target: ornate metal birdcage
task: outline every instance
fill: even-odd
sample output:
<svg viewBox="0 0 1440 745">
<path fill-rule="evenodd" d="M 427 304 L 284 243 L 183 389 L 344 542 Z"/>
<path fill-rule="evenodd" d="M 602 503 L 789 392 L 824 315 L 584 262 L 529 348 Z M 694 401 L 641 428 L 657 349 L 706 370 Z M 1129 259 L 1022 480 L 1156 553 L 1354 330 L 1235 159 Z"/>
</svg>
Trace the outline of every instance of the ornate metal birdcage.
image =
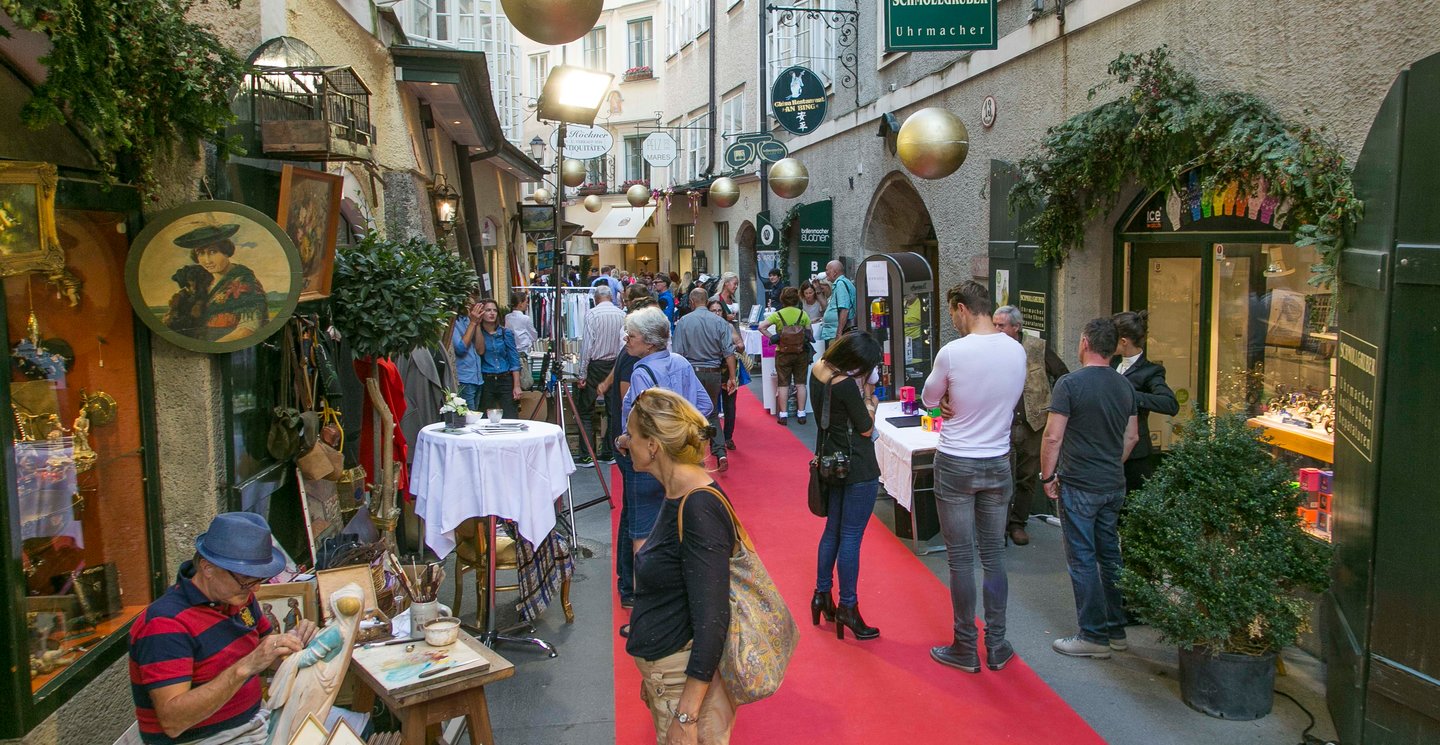
<svg viewBox="0 0 1440 745">
<path fill-rule="evenodd" d="M 291 160 L 370 160 L 375 132 L 371 125 L 369 107 L 370 90 L 349 66 L 266 67 L 258 66 L 251 69 L 249 83 L 251 121 L 258 125 L 261 149 L 264 154 Z"/>
</svg>

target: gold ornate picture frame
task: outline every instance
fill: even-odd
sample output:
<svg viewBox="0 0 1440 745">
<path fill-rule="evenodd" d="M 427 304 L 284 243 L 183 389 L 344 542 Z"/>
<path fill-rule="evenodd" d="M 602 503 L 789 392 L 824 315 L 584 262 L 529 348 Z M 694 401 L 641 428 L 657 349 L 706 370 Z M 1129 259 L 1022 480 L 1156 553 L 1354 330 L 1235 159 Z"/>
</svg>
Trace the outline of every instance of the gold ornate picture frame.
<svg viewBox="0 0 1440 745">
<path fill-rule="evenodd" d="M 54 164 L 36 162 L 0 161 L 0 276 L 11 276 L 37 270 L 49 274 L 64 270 L 64 257 L 56 228 L 55 201 L 58 180 L 57 170 Z"/>
</svg>

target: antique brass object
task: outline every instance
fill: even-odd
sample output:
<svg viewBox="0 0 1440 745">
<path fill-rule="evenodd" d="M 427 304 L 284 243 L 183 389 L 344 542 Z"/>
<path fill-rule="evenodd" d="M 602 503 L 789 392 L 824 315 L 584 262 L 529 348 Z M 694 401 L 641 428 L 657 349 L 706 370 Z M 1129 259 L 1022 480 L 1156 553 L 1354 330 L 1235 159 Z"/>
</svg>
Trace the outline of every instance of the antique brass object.
<svg viewBox="0 0 1440 745">
<path fill-rule="evenodd" d="M 627 202 L 633 207 L 641 207 L 645 206 L 649 203 L 651 196 L 651 192 L 649 188 L 642 184 L 634 184 L 627 189 L 626 194 Z"/>
<path fill-rule="evenodd" d="M 935 106 L 921 110 L 910 116 L 901 127 L 897 139 L 898 156 L 907 169 L 916 176 L 927 179 L 940 179 L 952 174 L 963 164 L 968 153 L 968 131 L 959 117 L 947 110 Z"/>
<path fill-rule="evenodd" d="M 550 202 L 551 198 L 550 192 L 546 189 L 542 188 L 538 188 L 533 193 L 531 197 L 532 201 L 537 204 L 547 204 Z"/>
<path fill-rule="evenodd" d="M 709 199 L 712 206 L 723 208 L 731 207 L 737 202 L 740 195 L 738 185 L 729 177 L 720 177 L 713 181 L 709 189 Z"/>
<path fill-rule="evenodd" d="M 502 0 L 501 4 L 506 17 L 514 28 L 526 37 L 544 45 L 559 46 L 579 39 L 593 28 L 603 8 L 603 0 Z"/>
<path fill-rule="evenodd" d="M 802 162 L 794 158 L 785 158 L 771 165 L 769 173 L 769 180 L 771 189 L 776 195 L 786 199 L 793 199 L 802 195 L 808 187 L 808 171 Z"/>
<path fill-rule="evenodd" d="M 103 391 L 88 393 L 81 388 L 81 395 L 82 409 L 92 425 L 97 426 L 103 426 L 111 424 L 115 421 L 118 408 L 118 404 L 114 397 Z"/>
<path fill-rule="evenodd" d="M 573 159 L 565 159 L 562 164 L 561 169 L 561 179 L 563 184 L 568 187 L 578 187 L 585 182 L 587 173 L 585 162 Z"/>
<path fill-rule="evenodd" d="M 599 211 L 603 205 L 602 200 L 596 195 L 589 195 L 584 198 L 583 203 L 584 207 L 588 212 L 595 213 Z"/>
</svg>

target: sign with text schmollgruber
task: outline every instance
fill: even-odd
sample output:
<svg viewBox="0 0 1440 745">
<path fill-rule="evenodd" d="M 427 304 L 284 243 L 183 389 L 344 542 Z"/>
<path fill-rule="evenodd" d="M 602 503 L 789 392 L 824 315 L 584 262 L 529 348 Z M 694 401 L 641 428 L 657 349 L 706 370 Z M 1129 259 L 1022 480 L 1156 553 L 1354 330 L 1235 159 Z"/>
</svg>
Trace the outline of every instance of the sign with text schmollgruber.
<svg viewBox="0 0 1440 745">
<path fill-rule="evenodd" d="M 772 112 L 781 126 L 791 133 L 801 135 L 808 134 L 824 120 L 828 106 L 823 79 L 809 69 L 801 66 L 793 66 L 781 72 L 772 86 L 771 97 Z"/>
<path fill-rule="evenodd" d="M 885 52 L 991 50 L 997 47 L 997 0 L 884 0 L 885 22 Z"/>
</svg>

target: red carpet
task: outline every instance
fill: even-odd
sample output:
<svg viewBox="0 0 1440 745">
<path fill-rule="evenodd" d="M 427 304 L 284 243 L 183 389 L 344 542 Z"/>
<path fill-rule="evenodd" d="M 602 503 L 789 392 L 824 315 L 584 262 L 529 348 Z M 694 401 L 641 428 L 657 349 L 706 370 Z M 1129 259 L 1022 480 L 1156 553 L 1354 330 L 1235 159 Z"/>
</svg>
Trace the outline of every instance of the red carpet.
<svg viewBox="0 0 1440 745">
<path fill-rule="evenodd" d="M 801 640 L 781 689 L 773 698 L 739 708 L 732 742 L 742 745 L 757 743 L 887 744 L 892 743 L 1101 743 L 1105 742 L 1019 658 L 998 673 L 985 669 L 977 676 L 941 666 L 930 660 L 928 649 L 952 638 L 949 590 L 875 517 L 863 542 L 859 588 L 860 606 L 868 622 L 880 628 L 883 636 L 874 641 L 835 640 L 832 624 L 810 625 L 809 601 L 814 589 L 816 547 L 824 521 L 809 514 L 805 501 L 809 452 L 792 433 L 779 427 L 747 389 L 739 396 L 736 438 L 739 449 L 731 452 L 729 471 L 717 475 L 801 628 Z M 639 677 L 619 635 L 614 636 L 616 741 L 620 745 L 653 744 L 655 735 L 648 711 L 639 697 Z M 614 605 L 616 629 L 626 620 L 617 599 Z"/>
</svg>

